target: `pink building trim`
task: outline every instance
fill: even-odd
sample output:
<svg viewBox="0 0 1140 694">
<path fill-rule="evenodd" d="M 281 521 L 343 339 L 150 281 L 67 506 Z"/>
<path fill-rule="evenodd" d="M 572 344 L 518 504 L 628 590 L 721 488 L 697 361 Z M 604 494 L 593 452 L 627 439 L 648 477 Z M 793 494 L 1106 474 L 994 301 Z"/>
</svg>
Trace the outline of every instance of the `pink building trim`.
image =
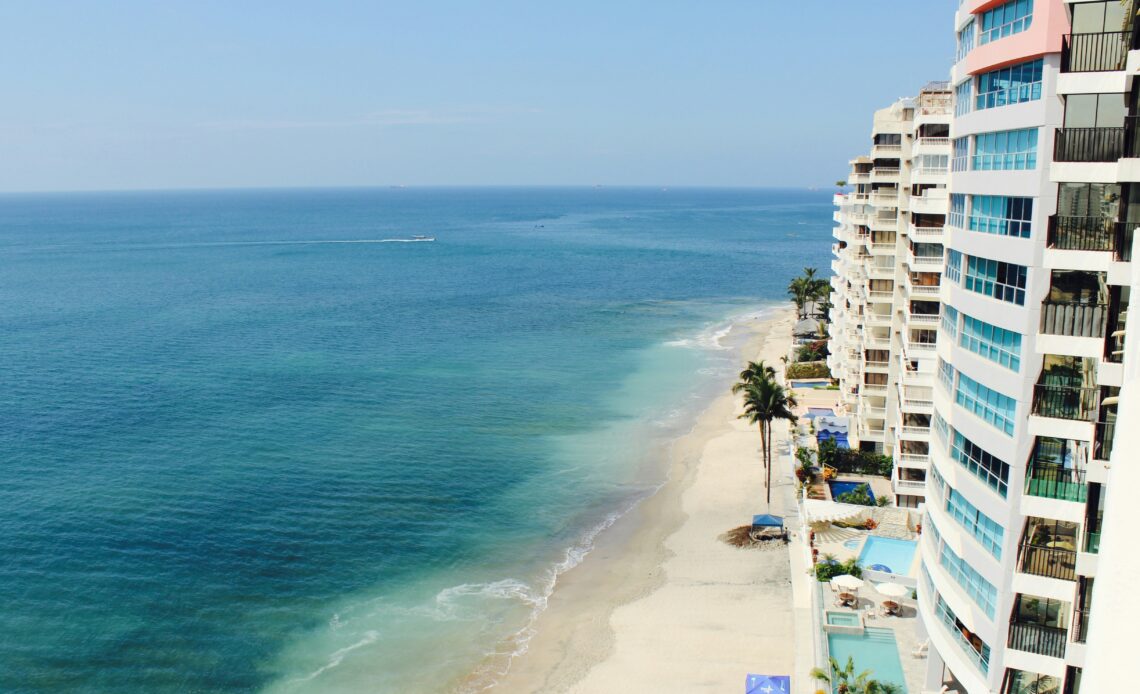
<svg viewBox="0 0 1140 694">
<path fill-rule="evenodd" d="M 1061 51 L 1063 37 L 1071 31 L 1068 16 L 1063 0 L 1035 0 L 1032 22 L 1027 30 L 974 48 L 965 59 L 965 72 L 971 75 L 982 73 L 1010 64 Z M 971 0 L 963 4 L 963 11 L 978 15 L 988 9 L 1003 4 L 1004 0 Z M 977 16 L 976 22 L 979 32 L 981 17 Z"/>
</svg>

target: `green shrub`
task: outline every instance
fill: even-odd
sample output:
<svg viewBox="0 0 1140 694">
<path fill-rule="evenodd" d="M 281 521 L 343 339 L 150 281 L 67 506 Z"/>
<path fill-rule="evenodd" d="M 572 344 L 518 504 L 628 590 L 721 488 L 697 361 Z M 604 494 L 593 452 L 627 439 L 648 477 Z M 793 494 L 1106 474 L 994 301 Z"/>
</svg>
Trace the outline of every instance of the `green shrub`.
<svg viewBox="0 0 1140 694">
<path fill-rule="evenodd" d="M 856 488 L 851 491 L 842 493 L 836 496 L 835 501 L 843 503 L 866 506 L 873 506 L 877 503 L 870 494 L 870 488 L 868 484 L 859 484 Z"/>
<path fill-rule="evenodd" d="M 813 572 L 817 580 L 821 582 L 827 582 L 836 577 L 847 574 L 857 577 L 861 577 L 862 573 L 861 568 L 858 566 L 856 558 L 851 558 L 845 561 L 841 562 L 829 555 L 825 555 L 823 559 L 813 567 Z"/>
<path fill-rule="evenodd" d="M 786 369 L 786 378 L 791 379 L 816 378 L 832 378 L 831 373 L 825 361 L 817 361 L 813 362 L 801 362 L 789 364 Z"/>
<path fill-rule="evenodd" d="M 834 468 L 843 473 L 872 475 L 890 478 L 893 468 L 893 461 L 891 457 L 867 451 L 838 448 L 833 440 L 828 439 L 819 443 L 818 460 L 821 465 L 827 465 Z"/>
</svg>

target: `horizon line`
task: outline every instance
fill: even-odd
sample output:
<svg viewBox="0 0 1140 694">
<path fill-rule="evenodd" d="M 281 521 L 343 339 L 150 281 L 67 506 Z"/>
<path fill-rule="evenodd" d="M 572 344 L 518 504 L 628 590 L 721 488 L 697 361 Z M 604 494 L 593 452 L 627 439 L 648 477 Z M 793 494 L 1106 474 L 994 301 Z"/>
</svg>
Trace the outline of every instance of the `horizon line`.
<svg viewBox="0 0 1140 694">
<path fill-rule="evenodd" d="M 376 184 L 340 185 L 265 185 L 210 187 L 101 188 L 0 190 L 0 196 L 77 194 L 124 194 L 141 193 L 295 191 L 374 190 L 450 189 L 653 189 L 665 191 L 673 189 L 682 190 L 790 190 L 810 192 L 820 192 L 834 187 L 834 184 L 817 186 L 755 185 L 651 184 L 515 184 L 494 183 L 490 184 Z"/>
</svg>

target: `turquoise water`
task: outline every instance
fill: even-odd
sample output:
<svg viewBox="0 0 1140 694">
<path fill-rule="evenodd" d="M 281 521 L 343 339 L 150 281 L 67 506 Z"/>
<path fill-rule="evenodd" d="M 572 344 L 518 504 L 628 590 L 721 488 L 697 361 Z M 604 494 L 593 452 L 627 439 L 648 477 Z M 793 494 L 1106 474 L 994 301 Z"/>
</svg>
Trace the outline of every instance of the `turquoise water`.
<svg viewBox="0 0 1140 694">
<path fill-rule="evenodd" d="M 831 490 L 833 500 L 841 494 L 849 493 L 854 491 L 865 484 L 861 482 L 832 481 L 827 483 Z M 866 493 L 869 498 L 874 501 L 874 495 L 868 486 Z"/>
<path fill-rule="evenodd" d="M 829 654 L 843 667 L 849 657 L 854 659 L 855 671 L 872 670 L 872 678 L 885 683 L 894 683 L 900 687 L 902 694 L 907 694 L 907 689 L 894 632 L 889 629 L 867 627 L 861 634 L 828 633 Z"/>
<path fill-rule="evenodd" d="M 754 321 L 785 295 L 786 282 L 806 264 L 825 269 L 830 245 L 830 194 L 788 191 L 669 190 L 386 189 L 0 196 L 0 364 L 4 364 L 0 403 L 0 691 L 163 692 L 169 691 L 412 692 L 473 690 L 493 679 L 525 645 L 559 573 L 582 559 L 597 532 L 659 484 L 666 446 L 740 367 L 733 321 Z M 434 244 L 384 241 L 433 234 Z"/>
<path fill-rule="evenodd" d="M 913 541 L 873 536 L 868 536 L 859 555 L 858 564 L 866 568 L 885 567 L 878 569 L 901 575 L 909 575 L 918 543 Z"/>
<path fill-rule="evenodd" d="M 839 626 L 860 626 L 861 622 L 859 615 L 851 612 L 834 612 L 828 611 L 826 614 L 826 623 L 830 625 Z"/>
</svg>

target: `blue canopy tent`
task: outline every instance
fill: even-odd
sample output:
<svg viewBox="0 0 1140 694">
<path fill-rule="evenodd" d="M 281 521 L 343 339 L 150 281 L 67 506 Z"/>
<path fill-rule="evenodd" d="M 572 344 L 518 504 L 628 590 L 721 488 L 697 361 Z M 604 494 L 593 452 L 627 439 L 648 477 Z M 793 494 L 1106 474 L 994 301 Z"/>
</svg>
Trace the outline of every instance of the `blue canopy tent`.
<svg viewBox="0 0 1140 694">
<path fill-rule="evenodd" d="M 745 694 L 790 694 L 791 690 L 789 676 L 771 676 L 767 675 L 747 674 Z"/>
<path fill-rule="evenodd" d="M 771 527 L 782 528 L 784 527 L 784 522 L 782 517 L 769 514 L 759 514 L 753 516 L 752 523 L 753 528 Z"/>
</svg>

